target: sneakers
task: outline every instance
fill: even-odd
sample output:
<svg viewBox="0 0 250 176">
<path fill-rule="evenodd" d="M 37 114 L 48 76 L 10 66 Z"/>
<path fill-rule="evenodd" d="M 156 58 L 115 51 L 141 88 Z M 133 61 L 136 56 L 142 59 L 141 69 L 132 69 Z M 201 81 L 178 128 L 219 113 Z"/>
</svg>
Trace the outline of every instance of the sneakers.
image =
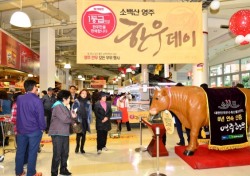
<svg viewBox="0 0 250 176">
<path fill-rule="evenodd" d="M 97 154 L 101 154 L 102 150 L 98 150 L 97 153 Z"/>
<path fill-rule="evenodd" d="M 108 151 L 108 148 L 107 147 L 103 147 L 102 150 L 107 151 Z"/>
<path fill-rule="evenodd" d="M 42 172 L 38 172 L 34 175 L 32 176 L 42 176 Z"/>
</svg>

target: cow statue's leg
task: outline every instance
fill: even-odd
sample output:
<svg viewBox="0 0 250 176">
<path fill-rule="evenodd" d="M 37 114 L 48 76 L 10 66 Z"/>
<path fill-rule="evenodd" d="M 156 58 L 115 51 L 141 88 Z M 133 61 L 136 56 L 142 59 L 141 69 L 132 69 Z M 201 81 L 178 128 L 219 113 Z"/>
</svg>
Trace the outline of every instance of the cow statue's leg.
<svg viewBox="0 0 250 176">
<path fill-rule="evenodd" d="M 190 135 L 190 140 L 188 145 L 185 150 L 183 154 L 187 156 L 192 156 L 197 148 L 198 148 L 198 141 L 197 141 L 199 130 L 198 130 L 195 128 L 191 128 Z"/>
</svg>

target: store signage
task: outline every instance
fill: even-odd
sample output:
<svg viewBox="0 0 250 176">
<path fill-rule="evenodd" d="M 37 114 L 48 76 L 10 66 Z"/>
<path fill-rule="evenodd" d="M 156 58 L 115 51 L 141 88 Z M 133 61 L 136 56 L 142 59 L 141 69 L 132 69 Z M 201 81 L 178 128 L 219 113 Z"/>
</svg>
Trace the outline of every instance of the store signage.
<svg viewBox="0 0 250 176">
<path fill-rule="evenodd" d="M 8 34 L 7 33 L 0 30 L 0 63 L 2 66 L 6 66 L 12 68 L 36 75 L 39 75 L 39 68 L 40 62 L 39 55 L 23 44 L 16 39 L 12 37 Z"/>
<path fill-rule="evenodd" d="M 77 63 L 86 64 L 105 64 L 109 63 L 116 64 L 134 64 L 138 63 L 145 64 L 174 63 L 202 63 L 204 59 L 203 48 L 202 19 L 202 2 L 196 2 L 189 3 L 179 2 L 133 2 L 91 1 L 83 0 L 78 2 L 77 7 Z"/>
<path fill-rule="evenodd" d="M 106 86 L 106 80 L 91 80 L 90 86 L 93 88 L 103 88 L 104 86 L 105 84 Z"/>
</svg>

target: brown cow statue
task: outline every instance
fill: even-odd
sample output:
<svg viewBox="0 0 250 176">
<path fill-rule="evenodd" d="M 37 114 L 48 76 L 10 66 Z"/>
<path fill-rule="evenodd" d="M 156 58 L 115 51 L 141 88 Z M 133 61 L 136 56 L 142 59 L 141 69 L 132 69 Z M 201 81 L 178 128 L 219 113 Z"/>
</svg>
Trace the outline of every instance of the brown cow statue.
<svg viewBox="0 0 250 176">
<path fill-rule="evenodd" d="M 161 111 L 165 110 L 169 110 L 176 114 L 179 119 L 184 126 L 190 129 L 190 141 L 183 154 L 189 156 L 193 155 L 199 144 L 197 140 L 200 129 L 203 126 L 208 126 L 209 122 L 208 111 L 208 107 L 206 98 L 206 94 L 203 88 L 194 86 L 189 86 L 187 87 L 181 87 L 161 88 L 157 88 L 154 92 L 153 98 L 152 99 L 152 103 L 150 107 L 150 114 L 155 115 Z M 250 90 L 242 88 L 241 91 L 247 96 L 246 101 L 246 107 L 247 117 L 250 117 L 250 94 Z M 247 120 L 248 126 L 250 123 L 250 118 L 248 118 Z"/>
</svg>

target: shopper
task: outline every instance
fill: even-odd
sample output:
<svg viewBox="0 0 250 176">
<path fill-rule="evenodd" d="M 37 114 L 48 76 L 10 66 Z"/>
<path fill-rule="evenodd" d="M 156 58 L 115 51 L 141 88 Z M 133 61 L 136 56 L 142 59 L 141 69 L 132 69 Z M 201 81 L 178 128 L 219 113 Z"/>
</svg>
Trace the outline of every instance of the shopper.
<svg viewBox="0 0 250 176">
<path fill-rule="evenodd" d="M 100 96 L 99 98 L 99 93 L 97 88 L 95 91 L 94 89 L 94 92 L 92 94 L 92 110 L 94 110 L 95 103 L 99 100 Z"/>
<path fill-rule="evenodd" d="M 178 145 L 185 146 L 185 142 L 183 134 L 182 124 L 177 116 L 172 112 L 171 111 L 172 117 L 173 115 L 175 119 L 175 123 L 177 130 L 177 131 L 179 138 L 180 139 L 178 143 L 175 143 Z M 190 138 L 190 129 L 186 128 L 185 129 L 187 137 L 187 140 L 189 144 Z M 176 86 L 181 86 L 179 87 L 185 86 L 181 83 L 177 83 Z"/>
<path fill-rule="evenodd" d="M 122 123 L 126 123 L 127 131 L 131 131 L 131 129 L 129 121 L 128 112 L 127 108 L 129 107 L 129 102 L 127 98 L 125 93 L 122 93 L 120 98 L 118 99 L 117 104 L 116 104 L 119 109 L 122 113 L 122 118 L 121 122 L 117 122 L 119 123 L 119 128 L 120 132 L 122 128 Z"/>
<path fill-rule="evenodd" d="M 49 87 L 46 95 L 43 96 L 42 100 L 44 107 L 44 112 L 46 120 L 46 124 L 47 124 L 45 132 L 46 132 L 47 135 L 50 125 L 51 121 L 52 109 L 51 109 L 53 104 L 56 102 L 56 98 L 54 94 L 53 93 L 53 88 Z"/>
<path fill-rule="evenodd" d="M 82 132 L 80 133 L 76 133 L 76 144 L 75 153 L 77 153 L 79 152 L 79 148 L 80 146 L 80 151 L 81 153 L 85 153 L 84 146 L 86 138 L 86 134 L 87 130 L 90 134 L 90 124 L 92 120 L 92 106 L 90 101 L 89 100 L 90 95 L 89 94 L 87 90 L 83 89 L 84 90 L 81 90 L 77 99 L 75 100 L 73 105 L 72 106 L 72 110 L 76 112 L 77 114 L 77 123 L 80 123 L 82 126 Z"/>
<path fill-rule="evenodd" d="M 45 97 L 43 96 L 46 95 L 47 95 L 47 91 L 46 90 L 42 90 L 44 91 L 41 91 L 41 98 Z"/>
<path fill-rule="evenodd" d="M 74 118 L 76 118 L 76 113 L 73 112 L 75 111 L 70 111 L 69 109 L 70 97 L 70 92 L 67 90 L 61 90 L 57 95 L 57 100 L 52 107 L 52 113 L 51 124 L 49 130 L 49 135 L 50 135 L 52 139 L 53 151 L 52 163 L 51 168 L 51 176 L 57 176 L 58 174 L 58 169 L 60 164 L 60 174 L 63 175 L 71 175 L 67 168 L 67 162 L 69 154 L 69 145 L 70 125 L 74 122 Z"/>
<path fill-rule="evenodd" d="M 94 107 L 94 112 L 96 117 L 96 121 L 97 139 L 97 153 L 100 154 L 101 154 L 102 150 L 108 151 L 106 150 L 108 150 L 106 146 L 108 131 L 112 130 L 111 129 L 111 125 L 110 118 L 112 115 L 111 103 L 106 102 L 106 97 L 107 95 L 103 92 L 101 92 L 100 95 L 100 100 L 96 102 L 95 106 Z"/>
<path fill-rule="evenodd" d="M 26 80 L 24 83 L 24 87 L 26 92 L 25 95 L 19 95 L 17 99 L 17 114 L 16 121 L 17 137 L 16 135 L 17 143 L 17 148 L 15 160 L 16 165 L 15 168 L 16 175 L 21 176 L 25 175 L 23 169 L 25 157 L 25 152 L 28 147 L 28 159 L 27 176 L 40 176 L 43 174 L 36 171 L 36 167 L 37 155 L 39 149 L 40 143 L 42 136 L 42 132 L 46 127 L 44 116 L 44 112 L 42 103 L 40 99 L 36 94 L 38 89 L 34 80 Z"/>
<path fill-rule="evenodd" d="M 4 90 L 0 90 L 0 115 L 11 114 L 11 101 L 8 97 L 7 91 Z"/>
<path fill-rule="evenodd" d="M 11 113 L 11 103 L 12 105 L 10 98 L 9 100 L 7 91 L 3 90 L 0 90 L 0 115 L 10 115 Z M 0 130 L 0 146 L 4 145 L 3 144 L 2 141 L 3 143 L 3 139 L 2 130 Z M 8 145 L 9 143 L 9 137 L 5 137 L 4 141 L 5 145 Z"/>
<path fill-rule="evenodd" d="M 76 94 L 77 89 L 76 86 L 72 85 L 71 85 L 69 90 L 71 94 L 70 97 L 70 108 L 72 106 L 75 100 L 78 96 L 77 92 Z"/>
</svg>

